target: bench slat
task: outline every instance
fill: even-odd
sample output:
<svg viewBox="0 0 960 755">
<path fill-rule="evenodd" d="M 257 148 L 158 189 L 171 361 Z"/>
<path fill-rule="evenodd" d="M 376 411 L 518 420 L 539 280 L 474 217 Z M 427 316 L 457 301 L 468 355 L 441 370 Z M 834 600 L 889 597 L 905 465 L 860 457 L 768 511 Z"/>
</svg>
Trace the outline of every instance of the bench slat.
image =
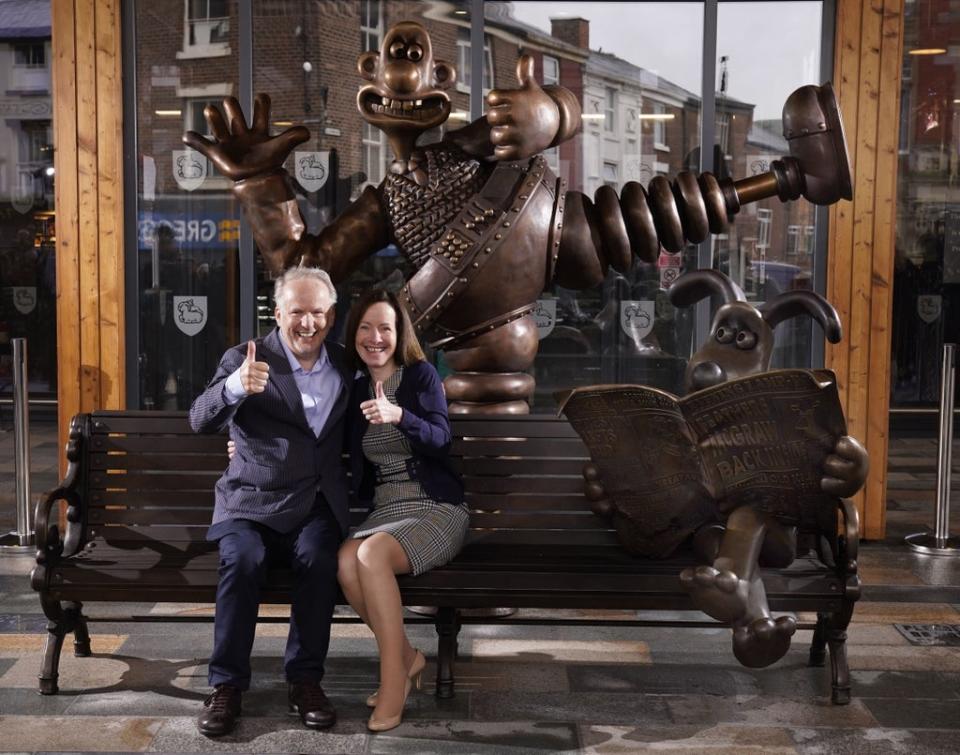
<svg viewBox="0 0 960 755">
<path fill-rule="evenodd" d="M 211 489 L 204 490 L 192 485 L 185 489 L 128 490 L 124 489 L 115 490 L 97 489 L 91 491 L 89 504 L 100 507 L 109 506 L 135 508 L 166 507 L 171 509 L 192 508 L 204 508 L 212 513 L 214 505 L 214 495 Z M 582 494 L 561 495 L 513 494 L 474 494 L 468 492 L 466 496 L 467 505 L 471 510 L 525 512 L 549 511 L 590 512 L 588 503 Z M 356 511 L 368 511 L 363 506 Z"/>
<path fill-rule="evenodd" d="M 141 506 L 145 507 L 165 506 L 171 508 L 195 508 L 204 507 L 212 513 L 214 505 L 214 494 L 212 489 L 205 490 L 161 491 L 156 490 L 114 491 L 99 490 L 94 492 L 90 499 L 92 503 L 101 506 Z"/>
<path fill-rule="evenodd" d="M 207 508 L 190 509 L 186 508 L 172 509 L 167 507 L 145 508 L 108 508 L 97 506 L 91 506 L 88 511 L 88 523 L 95 525 L 100 525 L 114 523 L 140 525 L 192 524 L 209 526 L 211 521 L 211 510 Z"/>
<path fill-rule="evenodd" d="M 151 453 L 212 453 L 226 456 L 226 444 L 227 438 L 225 434 L 211 435 L 198 434 L 190 432 L 189 434 L 171 435 L 132 434 L 123 436 L 115 435 L 96 435 L 90 441 L 92 450 L 97 453 L 119 452 L 134 453 L 142 452 Z"/>
<path fill-rule="evenodd" d="M 158 453 L 92 454 L 90 460 L 91 470 L 144 470 L 167 471 L 216 471 L 218 475 L 223 473 L 229 463 L 225 449 L 221 449 L 221 454 Z"/>
<path fill-rule="evenodd" d="M 579 511 L 588 510 L 589 504 L 581 493 L 573 495 L 555 495 L 547 496 L 531 494 L 475 494 L 468 492 L 466 496 L 466 502 L 471 509 L 490 511 Z"/>
<path fill-rule="evenodd" d="M 101 471 L 95 471 L 90 474 L 90 490 L 118 489 L 133 490 L 203 490 L 210 491 L 222 472 L 202 471 L 190 474 L 164 473 L 151 474 L 143 473 L 111 474 Z"/>
<path fill-rule="evenodd" d="M 452 433 L 458 437 L 466 436 L 471 437 L 502 438 L 507 437 L 536 438 L 544 437 L 553 438 L 572 438 L 579 441 L 579 436 L 566 419 L 548 415 L 527 415 L 522 418 L 510 417 L 490 417 L 465 419 L 455 417 L 451 418 Z"/>
<path fill-rule="evenodd" d="M 450 457 L 454 468 L 463 475 L 472 477 L 499 476 L 518 474 L 530 474 L 533 469 L 544 475 L 574 475 L 580 477 L 584 462 L 576 459 L 541 459 L 531 460 L 522 456 L 514 457 L 505 456 L 489 457 L 473 457 L 465 459 L 455 455 Z"/>
<path fill-rule="evenodd" d="M 571 477 L 537 477 L 530 475 L 515 475 L 507 477 L 475 477 L 467 474 L 464 478 L 464 483 L 467 489 L 474 493 L 523 494 L 569 494 L 583 496 L 584 482 L 583 476 Z"/>
<path fill-rule="evenodd" d="M 166 412 L 130 411 L 121 413 L 97 412 L 92 414 L 93 425 L 92 432 L 93 436 L 115 433 L 136 435 L 145 433 L 149 427 L 149 433 L 156 434 L 189 435 L 194 433 L 184 412 Z"/>
<path fill-rule="evenodd" d="M 497 513 L 471 513 L 471 528 L 478 529 L 518 530 L 544 530 L 552 532 L 571 530 L 578 531 L 608 530 L 601 520 L 590 512 L 574 513 L 567 515 L 540 512 L 528 513 L 501 512 Z M 121 508 L 97 506 L 91 506 L 88 511 L 88 522 L 94 525 L 112 523 L 142 525 L 192 524 L 209 526 L 212 510 L 208 507 L 192 508 L 184 507 L 174 508 L 166 506 L 132 506 Z"/>
<path fill-rule="evenodd" d="M 450 450 L 453 454 L 464 458 L 490 456 L 523 456 L 529 459 L 544 458 L 560 458 L 588 460 L 588 455 L 585 448 L 579 439 L 540 438 L 511 440 L 495 439 L 466 439 L 455 437 Z"/>
</svg>

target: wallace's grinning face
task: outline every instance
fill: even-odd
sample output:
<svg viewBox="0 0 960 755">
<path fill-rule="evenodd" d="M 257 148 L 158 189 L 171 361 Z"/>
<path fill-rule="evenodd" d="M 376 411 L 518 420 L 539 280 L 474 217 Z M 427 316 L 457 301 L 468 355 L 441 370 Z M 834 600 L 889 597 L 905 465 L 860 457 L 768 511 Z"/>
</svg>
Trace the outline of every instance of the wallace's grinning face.
<svg viewBox="0 0 960 755">
<path fill-rule="evenodd" d="M 358 107 L 365 120 L 387 133 L 406 132 L 420 133 L 443 123 L 449 115 L 451 108 L 449 96 L 443 91 L 455 82 L 455 69 L 448 63 L 434 60 L 430 38 L 426 30 L 417 23 L 403 22 L 392 27 L 384 39 L 379 53 L 367 52 L 361 55 L 358 61 L 358 69 L 362 77 L 371 83 L 362 87 L 358 95 Z"/>
</svg>

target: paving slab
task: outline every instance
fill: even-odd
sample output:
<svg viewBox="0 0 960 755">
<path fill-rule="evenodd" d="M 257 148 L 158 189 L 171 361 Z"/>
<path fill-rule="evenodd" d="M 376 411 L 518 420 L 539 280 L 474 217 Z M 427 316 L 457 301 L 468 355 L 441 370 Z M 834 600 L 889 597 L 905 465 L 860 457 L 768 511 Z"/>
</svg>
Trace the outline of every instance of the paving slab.
<svg viewBox="0 0 960 755">
<path fill-rule="evenodd" d="M 666 752 L 684 755 L 699 755 L 704 752 L 713 755 L 734 755 L 755 753 L 759 755 L 792 755 L 797 752 L 789 731 L 783 728 L 730 725 L 680 725 L 667 727 L 657 726 L 618 726 L 583 724 L 579 728 L 584 755 L 616 755 L 643 752 Z"/>
<path fill-rule="evenodd" d="M 348 755 L 365 751 L 367 737 L 365 728 L 358 722 L 338 722 L 333 729 L 325 731 L 312 731 L 302 726 L 296 717 L 268 717 L 242 716 L 234 732 L 227 736 L 215 739 L 208 738 L 197 732 L 195 717 L 177 717 L 164 719 L 148 749 L 153 752 L 206 753 L 224 752 L 269 753 L 326 753 Z"/>
<path fill-rule="evenodd" d="M 406 753 L 419 755 L 425 753 L 460 755 L 467 753 L 479 755 L 529 755 L 547 752 L 577 752 L 579 748 L 577 725 L 572 722 L 499 721 L 495 722 L 461 721 L 448 722 L 426 721 L 405 722 L 395 730 L 370 736 L 367 753 Z"/>
</svg>

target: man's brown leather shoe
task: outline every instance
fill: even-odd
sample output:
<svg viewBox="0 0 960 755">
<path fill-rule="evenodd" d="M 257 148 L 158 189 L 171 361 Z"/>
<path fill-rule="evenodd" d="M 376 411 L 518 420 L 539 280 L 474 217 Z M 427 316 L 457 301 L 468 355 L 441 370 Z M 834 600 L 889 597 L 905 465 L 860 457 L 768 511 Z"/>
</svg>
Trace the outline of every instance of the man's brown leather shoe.
<svg viewBox="0 0 960 755">
<path fill-rule="evenodd" d="M 198 730 L 207 737 L 216 737 L 228 734 L 234 729 L 237 719 L 241 714 L 241 691 L 236 687 L 226 684 L 221 684 L 216 686 L 213 692 L 204 702 L 204 710 L 197 722 Z"/>
<path fill-rule="evenodd" d="M 335 710 L 319 684 L 306 682 L 290 684 L 288 694 L 289 705 L 291 714 L 298 714 L 306 727 L 313 729 L 324 729 L 335 725 L 337 717 Z"/>
</svg>

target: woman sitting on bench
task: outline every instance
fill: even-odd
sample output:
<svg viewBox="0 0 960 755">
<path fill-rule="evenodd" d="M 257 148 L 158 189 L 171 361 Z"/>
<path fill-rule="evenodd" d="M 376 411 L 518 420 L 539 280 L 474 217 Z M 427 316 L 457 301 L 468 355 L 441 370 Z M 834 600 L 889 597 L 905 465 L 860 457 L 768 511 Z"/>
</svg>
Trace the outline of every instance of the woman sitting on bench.
<svg viewBox="0 0 960 755">
<path fill-rule="evenodd" d="M 347 424 L 347 445 L 350 455 L 353 482 L 358 499 L 373 506 L 369 516 L 340 548 L 338 578 L 343 592 L 352 607 L 375 634 L 380 654 L 380 688 L 366 699 L 373 711 L 367 724 L 371 731 L 386 731 L 399 725 L 410 686 L 417 685 L 426 662 L 422 653 L 411 646 L 404 630 L 401 601 L 396 574 L 420 574 L 453 559 L 462 546 L 470 523 L 461 480 L 448 462 L 451 433 L 442 383 L 434 367 L 426 361 L 407 314 L 394 295 L 381 289 L 366 293 L 350 310 L 344 343 L 361 374 L 355 379 Z"/>
</svg>

